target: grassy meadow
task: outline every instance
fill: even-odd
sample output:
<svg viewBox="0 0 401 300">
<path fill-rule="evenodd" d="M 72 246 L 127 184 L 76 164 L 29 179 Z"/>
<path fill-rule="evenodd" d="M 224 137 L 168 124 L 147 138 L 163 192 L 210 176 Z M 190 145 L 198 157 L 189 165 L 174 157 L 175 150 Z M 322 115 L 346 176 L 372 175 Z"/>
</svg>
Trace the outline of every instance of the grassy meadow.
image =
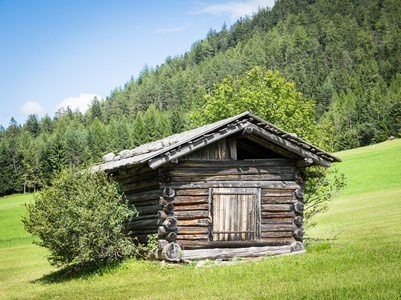
<svg viewBox="0 0 401 300">
<path fill-rule="evenodd" d="M 328 211 L 316 217 L 317 225 L 307 233 L 311 237 L 305 254 L 276 257 L 239 264 L 196 268 L 192 265 L 171 265 L 163 266 L 159 263 L 135 260 L 128 260 L 120 264 L 78 275 L 70 276 L 50 266 L 46 259 L 46 250 L 31 244 L 31 238 L 23 229 L 19 216 L 24 213 L 23 203 L 32 199 L 32 195 L 19 195 L 0 198 L 0 299 L 162 299 L 166 298 L 183 299 L 395 299 L 401 299 L 401 139 L 366 147 L 337 153 L 344 161 L 337 166 L 348 177 L 348 187 L 332 202 Z"/>
</svg>

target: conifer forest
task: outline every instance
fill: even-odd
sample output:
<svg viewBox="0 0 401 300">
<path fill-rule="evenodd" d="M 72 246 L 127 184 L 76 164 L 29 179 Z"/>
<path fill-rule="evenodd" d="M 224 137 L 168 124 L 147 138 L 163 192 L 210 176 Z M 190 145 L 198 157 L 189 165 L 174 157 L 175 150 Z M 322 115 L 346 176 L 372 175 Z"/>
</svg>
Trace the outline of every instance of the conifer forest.
<svg viewBox="0 0 401 300">
<path fill-rule="evenodd" d="M 7 128 L 0 127 L 0 195 L 33 191 L 50 184 L 55 173 L 68 166 L 83 167 L 100 162 L 103 155 L 110 152 L 116 153 L 193 128 L 191 114 L 202 109 L 218 85 L 231 76 L 239 79 L 255 67 L 271 70 L 295 86 L 306 103 L 313 103 L 316 124 L 323 126 L 329 136 L 326 151 L 336 151 L 364 146 L 401 136 L 401 0 L 277 0 L 273 8 L 261 8 L 252 16 L 240 19 L 230 27 L 223 25 L 220 31 L 210 30 L 203 40 L 195 41 L 190 50 L 184 54 L 166 58 L 161 66 L 145 66 L 137 77 L 133 77 L 121 87 L 117 87 L 104 99 L 93 99 L 91 106 L 85 113 L 65 107 L 56 112 L 54 116 L 39 117 L 31 114 L 23 124 L 19 124 L 12 118 Z"/>
</svg>

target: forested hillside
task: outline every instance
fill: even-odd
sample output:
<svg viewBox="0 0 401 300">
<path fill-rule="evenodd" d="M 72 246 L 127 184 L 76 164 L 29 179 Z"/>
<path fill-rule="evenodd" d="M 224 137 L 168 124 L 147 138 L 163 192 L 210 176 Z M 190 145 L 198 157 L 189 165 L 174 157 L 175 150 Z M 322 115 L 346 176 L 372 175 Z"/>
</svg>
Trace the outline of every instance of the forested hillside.
<svg viewBox="0 0 401 300">
<path fill-rule="evenodd" d="M 238 20 L 232 27 L 223 26 L 220 32 L 210 30 L 204 40 L 195 42 L 189 52 L 175 57 L 168 57 L 163 65 L 154 67 L 145 66 L 137 78 L 132 78 L 123 87 L 115 88 L 103 102 L 95 98 L 86 114 L 66 108 L 57 112 L 53 118 L 47 116 L 41 119 L 34 115 L 29 116 L 23 125 L 18 124 L 12 119 L 7 129 L 0 128 L 0 193 L 5 194 L 37 188 L 49 183 L 54 173 L 69 165 L 79 166 L 98 162 L 106 152 L 116 152 L 184 130 L 191 126 L 187 117 L 188 113 L 202 106 L 205 100 L 204 96 L 213 93 L 215 84 L 220 83 L 229 75 L 241 76 L 256 66 L 278 71 L 302 93 L 305 100 L 316 100 L 316 119 L 319 123 L 332 126 L 332 148 L 336 150 L 347 149 L 379 142 L 401 134 L 401 0 L 352 0 L 348 1 L 310 0 L 278 0 L 272 10 L 262 8 L 254 16 Z"/>
</svg>

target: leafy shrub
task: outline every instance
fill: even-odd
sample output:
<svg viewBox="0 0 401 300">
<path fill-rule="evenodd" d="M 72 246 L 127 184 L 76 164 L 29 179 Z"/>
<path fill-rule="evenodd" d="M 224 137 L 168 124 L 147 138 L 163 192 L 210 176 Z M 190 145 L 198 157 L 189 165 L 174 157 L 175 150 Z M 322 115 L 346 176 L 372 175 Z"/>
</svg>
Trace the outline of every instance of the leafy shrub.
<svg viewBox="0 0 401 300">
<path fill-rule="evenodd" d="M 312 217 L 321 212 L 327 210 L 329 201 L 338 195 L 340 191 L 346 187 L 346 178 L 344 173 L 340 173 L 336 167 L 326 168 L 319 166 L 314 166 L 306 168 L 306 176 L 307 180 L 305 188 L 305 196 L 304 203 L 305 207 L 304 224 L 312 228 L 315 224 L 311 222 Z"/>
<path fill-rule="evenodd" d="M 130 218 L 135 216 L 136 212 L 128 208 L 118 184 L 110 179 L 106 173 L 87 170 L 81 173 L 74 169 L 65 169 L 53 182 L 53 186 L 45 188 L 34 196 L 34 202 L 26 205 L 27 215 L 21 218 L 25 228 L 31 235 L 41 238 L 33 242 L 47 248 L 50 252 L 48 259 L 51 264 L 57 266 L 68 266 L 85 267 L 91 265 L 106 264 L 111 263 L 133 254 L 136 248 L 132 241 L 127 237 L 125 225 Z"/>
</svg>

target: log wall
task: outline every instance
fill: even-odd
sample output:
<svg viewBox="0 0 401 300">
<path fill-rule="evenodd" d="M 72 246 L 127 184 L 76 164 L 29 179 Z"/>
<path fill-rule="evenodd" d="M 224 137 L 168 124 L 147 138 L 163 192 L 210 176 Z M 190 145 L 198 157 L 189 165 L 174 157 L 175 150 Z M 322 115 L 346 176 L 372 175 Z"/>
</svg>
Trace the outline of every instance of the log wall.
<svg viewBox="0 0 401 300">
<path fill-rule="evenodd" d="M 269 247 L 297 245 L 302 242 L 303 230 L 302 222 L 303 212 L 303 189 L 305 176 L 296 160 L 280 158 L 251 160 L 227 160 L 226 157 L 234 157 L 230 144 L 220 143 L 213 146 L 219 159 L 200 159 L 184 160 L 174 164 L 170 164 L 155 170 L 145 165 L 129 169 L 121 169 L 113 174 L 114 178 L 121 183 L 130 205 L 135 207 L 139 214 L 128 225 L 132 237 L 136 237 L 138 242 L 145 243 L 149 234 L 158 234 L 158 248 L 155 253 L 155 258 L 174 260 L 178 259 L 180 250 L 187 250 L 220 248 Z M 246 217 L 243 213 L 252 214 L 252 217 Z M 205 155 L 205 150 L 195 155 Z M 257 195 L 249 198 L 248 194 Z M 248 203 L 252 197 L 252 204 Z"/>
<path fill-rule="evenodd" d="M 302 193 L 303 179 L 294 159 L 266 159 L 262 160 L 245 160 L 241 161 L 227 160 L 191 160 L 181 161 L 177 165 L 159 168 L 159 177 L 167 179 L 159 186 L 165 189 L 169 188 L 174 191 L 174 196 L 163 202 L 173 204 L 174 208 L 172 214 L 177 221 L 175 241 L 183 250 L 221 247 L 268 246 L 277 246 L 290 245 L 297 241 L 302 241 L 303 191 Z M 253 191 L 258 190 L 257 216 L 259 220 L 253 221 L 257 227 L 255 233 L 241 233 L 241 226 L 237 227 L 232 224 L 234 216 L 231 215 L 230 224 L 217 226 L 213 223 L 216 216 L 213 212 L 216 196 L 213 195 L 213 191 L 229 190 Z M 231 234 L 224 233 L 218 234 L 211 233 L 218 228 L 225 228 L 239 230 Z M 159 229 L 159 239 L 165 239 L 168 233 Z M 250 227 L 246 224 L 242 228 Z"/>
</svg>

